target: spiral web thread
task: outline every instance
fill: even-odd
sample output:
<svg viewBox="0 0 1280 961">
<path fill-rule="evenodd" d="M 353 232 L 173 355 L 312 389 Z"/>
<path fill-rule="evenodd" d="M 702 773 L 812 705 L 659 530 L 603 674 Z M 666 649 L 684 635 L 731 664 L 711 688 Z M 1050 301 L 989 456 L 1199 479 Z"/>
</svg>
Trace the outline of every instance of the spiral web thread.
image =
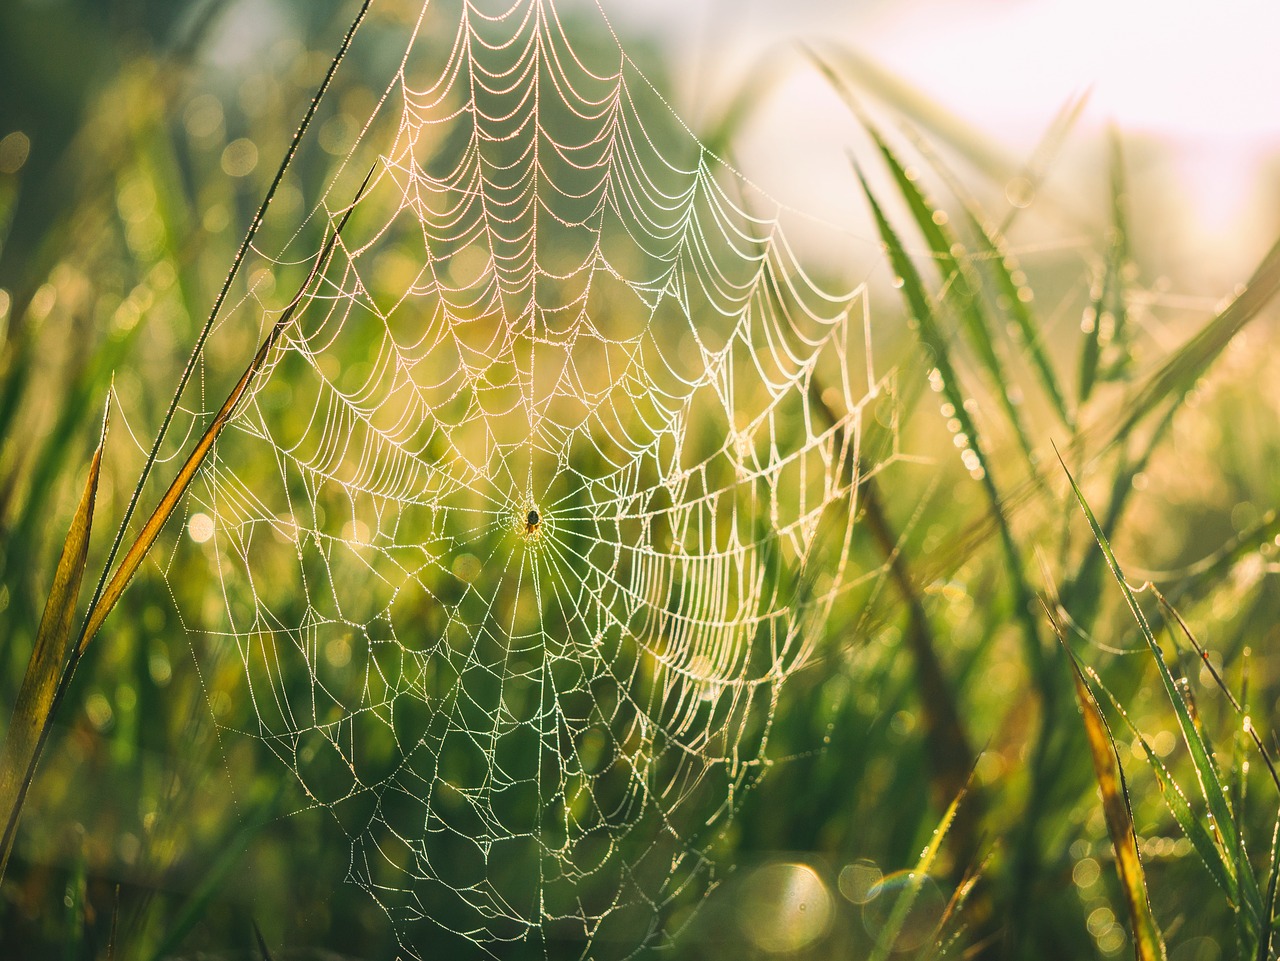
<svg viewBox="0 0 1280 961">
<path fill-rule="evenodd" d="M 668 909 L 707 890 L 715 844 L 748 789 L 770 765 L 769 736 L 783 683 L 806 662 L 855 578 L 847 560 L 854 515 L 862 412 L 877 389 L 861 368 L 865 314 L 862 290 L 829 295 L 809 279 L 786 242 L 775 205 L 701 146 L 634 66 L 600 17 L 571 34 L 550 0 L 518 0 L 507 8 L 429 5 L 402 22 L 408 48 L 378 106 L 312 217 L 337 220 L 374 156 L 373 174 L 326 268 L 308 288 L 267 368 L 222 438 L 188 509 L 212 519 L 208 542 L 184 545 L 217 571 L 220 603 L 183 616 L 189 629 L 231 661 L 253 720 L 246 729 L 294 772 L 309 803 L 332 812 L 351 847 L 349 878 L 376 898 L 411 954 L 450 931 L 487 951 L 504 942 L 571 946 L 584 957 L 628 953 L 661 937 Z M 241 306 L 269 327 L 282 309 L 250 296 Z M 274 255 L 282 275 L 303 260 Z"/>
</svg>

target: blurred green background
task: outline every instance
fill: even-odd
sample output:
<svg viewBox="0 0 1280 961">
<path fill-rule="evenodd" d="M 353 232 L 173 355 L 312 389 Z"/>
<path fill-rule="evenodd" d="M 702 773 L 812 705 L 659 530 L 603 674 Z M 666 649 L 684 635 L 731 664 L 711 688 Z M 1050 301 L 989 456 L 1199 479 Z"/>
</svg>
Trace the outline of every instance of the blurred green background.
<svg viewBox="0 0 1280 961">
<path fill-rule="evenodd" d="M 1202 366 L 1183 350 L 1265 252 L 1265 243 L 1196 274 L 1164 234 L 1179 191 L 1167 178 L 1169 147 L 1123 130 L 1112 147 L 1046 118 L 1043 145 L 1025 156 L 985 139 L 829 34 L 821 53 L 834 81 L 797 55 L 705 103 L 689 103 L 690 71 L 672 37 L 619 15 L 620 41 L 660 91 L 697 118 L 694 132 L 782 196 L 809 171 L 751 157 L 797 72 L 826 89 L 862 165 L 938 304 L 939 339 L 906 322 L 912 282 L 886 255 L 855 179 L 845 170 L 840 204 L 858 209 L 847 266 L 828 250 L 814 253 L 822 276 L 869 281 L 877 375 L 894 374 L 865 431 L 865 463 L 890 462 L 864 489 L 850 563 L 870 575 L 818 640 L 813 664 L 791 679 L 771 724 L 771 772 L 747 795 L 715 850 L 717 887 L 676 900 L 663 915 L 677 957 L 865 958 L 885 929 L 891 901 L 972 769 L 972 787 L 891 950 L 896 957 L 1088 958 L 1130 954 L 1130 933 L 1067 660 L 1035 598 L 1061 596 L 1073 648 L 1092 666 L 1203 815 L 1206 807 L 1152 661 L 1067 489 L 1050 442 L 1064 453 L 1135 583 L 1151 577 L 1179 609 L 1266 736 L 1280 695 L 1275 574 L 1279 379 L 1265 313 Z M 0 704 L 12 705 L 110 388 L 118 397 L 88 571 L 94 576 L 187 355 L 276 164 L 353 13 L 350 4 L 21 0 L 0 6 L 0 609 L 6 627 Z M 351 849 L 324 808 L 306 809 L 292 775 L 256 741 L 228 733 L 253 724 L 252 706 L 229 700 L 243 682 L 235 660 L 202 660 L 180 618 L 220 589 L 209 569 L 185 561 L 177 522 L 82 664 L 42 763 L 0 894 L 0 953 L 7 957 L 258 957 L 255 923 L 274 957 L 473 956 L 475 946 L 429 927 L 398 928 L 348 877 Z M 1253 956 L 1258 935 L 1214 882 L 1167 809 L 1138 738 L 1111 713 L 1155 913 L 1175 961 Z M 260 237 L 261 250 L 281 250 L 371 108 L 410 5 L 387 3 L 345 72 L 312 129 Z M 1234 712 L 1186 641 L 1157 617 L 1167 658 L 1187 681 L 1231 792 L 1233 819 L 1217 836 L 1267 883 L 1277 797 Z M 962 232 L 973 273 L 971 312 L 888 165 L 839 100 L 853 90 L 940 199 L 930 221 Z M 194 423 L 225 394 L 261 333 L 251 324 L 218 330 L 182 412 Z M 957 449 L 957 407 L 967 411 L 986 457 L 987 487 Z M 535 941 L 492 948 L 499 957 L 578 957 L 581 944 Z M 243 301 L 271 264 L 252 255 L 231 298 Z M 1275 211 L 1254 208 L 1245 235 L 1275 234 Z M 1015 265 L 977 227 L 1003 222 Z M 597 43 L 588 16 L 575 8 L 568 28 Z M 161 453 L 174 457 L 190 439 L 179 429 Z M 279 270 L 273 296 L 286 299 L 293 275 Z M 1023 336 L 1020 317 L 1039 330 L 1038 353 Z M 929 387 L 943 357 L 956 377 Z M 923 153 L 898 124 L 926 132 Z M 935 148 L 956 182 L 929 166 Z M 997 367 L 974 330 L 998 345 Z"/>
</svg>

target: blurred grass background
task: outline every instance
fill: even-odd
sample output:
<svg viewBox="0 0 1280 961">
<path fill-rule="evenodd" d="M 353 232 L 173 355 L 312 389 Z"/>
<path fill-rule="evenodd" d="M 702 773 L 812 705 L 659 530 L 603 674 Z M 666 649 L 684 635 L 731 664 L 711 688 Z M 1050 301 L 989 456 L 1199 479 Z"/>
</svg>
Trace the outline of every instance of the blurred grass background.
<svg viewBox="0 0 1280 961">
<path fill-rule="evenodd" d="M 861 231 L 890 249 L 870 278 L 877 354 L 898 372 L 867 439 L 869 460 L 907 453 L 865 489 L 853 563 L 884 575 L 869 585 L 793 685 L 775 722 L 771 754 L 784 759 L 747 799 L 719 851 L 725 881 L 671 917 L 677 957 L 866 957 L 888 923 L 883 906 L 917 861 L 971 766 L 973 785 L 892 949 L 902 957 L 938 954 L 936 924 L 955 957 L 1108 958 L 1133 951 L 1068 663 L 1035 599 L 1060 597 L 1074 646 L 1183 785 L 1198 818 L 1208 809 L 1153 662 L 1051 455 L 1057 443 L 1133 580 L 1157 579 L 1267 736 L 1280 694 L 1275 576 L 1279 380 L 1270 319 L 1254 320 L 1205 366 L 1179 351 L 1216 311 L 1140 240 L 1160 233 L 1159 212 L 1132 204 L 1132 169 L 1155 147 L 1123 136 L 1097 159 L 1108 183 L 1034 193 L 1052 157 L 1010 170 L 945 126 L 946 116 L 910 100 L 838 44 L 817 53 L 830 90 L 868 99 L 885 139 L 859 142 L 868 187 L 919 272 L 894 261 L 893 238 L 868 217 Z M 109 387 L 120 398 L 89 568 L 94 573 L 188 351 L 272 172 L 352 13 L 344 4 L 275 2 L 261 24 L 245 4 L 68 0 L 0 7 L 0 614 L 7 628 L 0 703 L 12 704 Z M 214 588 L 205 569 L 170 569 L 136 581 L 81 668 L 41 767 L 0 895 L 0 950 L 18 957 L 190 957 L 255 957 L 254 922 L 277 957 L 394 957 L 396 934 L 374 902 L 344 883 L 349 855 L 321 810 L 302 811 L 286 772 L 245 739 L 219 738 L 212 717 L 233 728 L 249 707 L 219 700 L 237 679 L 201 672 L 176 610 L 196 610 Z M 1259 932 L 1220 891 L 1168 810 L 1140 742 L 1112 714 L 1154 911 L 1175 961 L 1258 956 Z M 1215 829 L 1266 885 L 1277 798 L 1232 709 L 1184 640 L 1161 634 L 1173 671 L 1186 676 L 1231 794 L 1232 823 Z M 361 79 L 377 64 L 355 62 L 287 180 L 262 246 L 280 246 L 373 102 Z M 697 130 L 728 156 L 769 92 L 750 90 Z M 238 373 L 258 330 L 220 337 L 206 367 L 227 381 L 200 386 L 214 399 Z M 672 86 L 658 39 L 621 37 L 661 90 Z M 897 130 L 899 120 L 929 131 L 946 158 L 940 170 Z M 945 913 L 966 869 L 981 867 L 979 881 L 954 917 Z M 235 296 L 244 297 L 266 264 L 250 262 Z M 1141 385 L 1165 386 L 1145 410 Z M 1006 258 L 999 222 L 1021 262 Z"/>
</svg>

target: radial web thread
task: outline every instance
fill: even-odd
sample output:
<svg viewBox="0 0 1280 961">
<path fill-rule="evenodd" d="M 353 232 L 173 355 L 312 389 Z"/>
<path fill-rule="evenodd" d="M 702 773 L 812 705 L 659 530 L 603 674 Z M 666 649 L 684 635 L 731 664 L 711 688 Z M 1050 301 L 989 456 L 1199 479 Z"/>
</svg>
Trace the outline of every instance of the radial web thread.
<svg viewBox="0 0 1280 961">
<path fill-rule="evenodd" d="M 579 41 L 549 0 L 519 0 L 511 6 L 430 4 L 401 27 L 405 56 L 312 219 L 336 223 L 375 156 L 370 184 L 202 476 L 188 508 L 213 518 L 211 540 L 183 546 L 216 569 L 220 603 L 183 617 L 200 644 L 239 664 L 237 690 L 256 718 L 248 730 L 295 774 L 309 803 L 330 811 L 351 848 L 349 879 L 377 899 L 409 951 L 448 930 L 491 951 L 506 941 L 578 943 L 584 956 L 624 953 L 660 937 L 667 908 L 707 887 L 716 838 L 768 764 L 771 723 L 784 684 L 810 657 L 848 584 L 862 413 L 876 390 L 864 368 L 862 289 L 830 294 L 808 277 L 782 232 L 777 206 L 701 145 L 644 78 L 599 17 Z M 284 306 L 248 298 L 239 308 L 269 328 Z M 282 275 L 306 259 L 275 251 Z"/>
</svg>

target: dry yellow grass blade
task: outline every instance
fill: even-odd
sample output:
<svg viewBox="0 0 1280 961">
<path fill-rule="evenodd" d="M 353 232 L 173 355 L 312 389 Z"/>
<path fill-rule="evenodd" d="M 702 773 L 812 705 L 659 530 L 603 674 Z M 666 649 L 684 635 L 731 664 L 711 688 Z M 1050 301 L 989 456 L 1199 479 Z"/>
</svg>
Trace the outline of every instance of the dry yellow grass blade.
<svg viewBox="0 0 1280 961">
<path fill-rule="evenodd" d="M 189 455 L 127 552 L 88 617 L 77 647 L 76 658 L 81 655 L 98 631 L 150 550 L 159 534 L 173 513 L 248 386 L 252 383 L 282 330 L 278 323 L 261 345 L 253 360 Z"/>
<path fill-rule="evenodd" d="M 0 878 L 9 857 L 25 797 L 56 712 L 82 656 L 155 543 L 227 422 L 297 311 L 311 285 L 327 266 L 341 231 L 374 173 L 371 169 L 355 199 L 329 237 L 296 297 L 281 315 L 217 413 L 186 459 L 100 595 L 92 602 L 77 642 L 70 641 L 71 626 L 85 565 L 107 422 L 91 463 L 89 479 L 66 540 L 0 760 L 0 811 L 7 820 L 0 856 Z"/>
<path fill-rule="evenodd" d="M 3 874 L 11 852 L 21 810 L 51 718 L 63 669 L 68 660 L 71 626 L 84 573 L 108 422 L 105 415 L 99 442 L 91 459 L 84 489 L 65 540 L 25 674 L 17 698 L 0 759 L 0 811 L 6 819 L 0 858 L 0 878 Z"/>
<path fill-rule="evenodd" d="M 1166 951 L 1161 933 L 1152 914 L 1144 872 L 1139 853 L 1127 788 L 1110 729 L 1074 657 L 1063 641 L 1063 646 L 1067 654 L 1104 808 L 1104 812 L 1116 857 L 1116 866 L 1131 923 L 1136 961 L 1166 961 Z M 1061 641 L 1063 636 L 1051 610 L 1045 605 Z"/>
<path fill-rule="evenodd" d="M 80 656 L 97 633 L 151 549 L 160 533 L 169 520 L 246 391 L 258 376 L 266 360 L 304 301 L 308 290 L 327 265 L 343 228 L 374 174 L 376 167 L 370 170 L 359 190 L 317 257 L 310 273 L 291 302 L 281 315 L 219 410 L 184 462 L 163 496 L 143 526 L 89 612 L 73 658 Z"/>
</svg>

